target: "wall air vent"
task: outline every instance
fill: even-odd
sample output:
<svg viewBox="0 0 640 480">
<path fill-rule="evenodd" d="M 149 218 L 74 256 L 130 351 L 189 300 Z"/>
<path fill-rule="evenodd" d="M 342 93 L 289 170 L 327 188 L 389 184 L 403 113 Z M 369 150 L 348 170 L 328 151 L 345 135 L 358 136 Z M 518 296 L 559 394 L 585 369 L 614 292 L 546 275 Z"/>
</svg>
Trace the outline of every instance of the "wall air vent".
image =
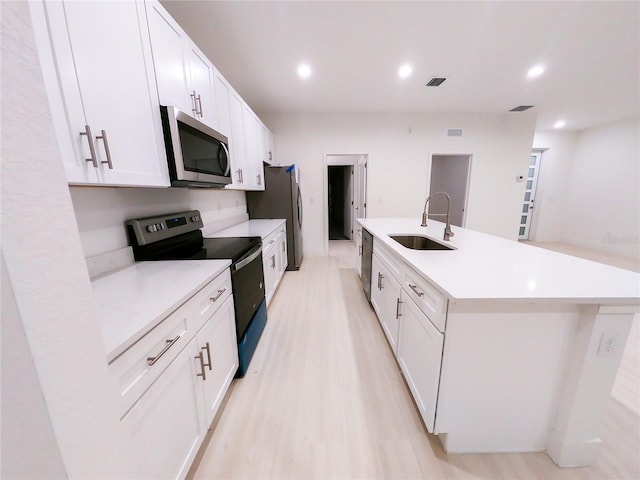
<svg viewBox="0 0 640 480">
<path fill-rule="evenodd" d="M 535 107 L 532 105 L 520 105 L 510 110 L 510 112 L 520 112 L 525 111 L 529 109 Z"/>
<path fill-rule="evenodd" d="M 463 131 L 462 129 L 448 129 L 447 132 L 447 136 L 450 137 L 462 137 Z"/>
<path fill-rule="evenodd" d="M 441 85 L 446 79 L 447 78 L 441 77 L 434 77 L 425 84 L 425 86 L 432 87 L 437 87 Z"/>
</svg>

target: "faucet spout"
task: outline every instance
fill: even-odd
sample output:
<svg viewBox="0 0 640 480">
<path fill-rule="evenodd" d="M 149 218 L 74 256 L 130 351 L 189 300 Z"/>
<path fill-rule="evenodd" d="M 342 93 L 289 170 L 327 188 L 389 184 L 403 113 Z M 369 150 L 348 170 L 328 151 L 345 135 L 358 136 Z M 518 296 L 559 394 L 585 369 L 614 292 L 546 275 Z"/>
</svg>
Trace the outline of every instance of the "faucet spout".
<svg viewBox="0 0 640 480">
<path fill-rule="evenodd" d="M 435 192 L 427 197 L 422 215 L 422 219 L 421 226 L 426 228 L 427 224 L 427 216 L 428 218 L 427 208 L 428 202 L 434 197 L 440 195 L 444 195 L 447 201 L 447 210 L 446 214 L 430 214 L 433 216 L 446 216 L 446 225 L 444 231 L 444 240 L 449 241 L 454 234 L 451 229 L 450 218 L 450 205 L 451 201 L 449 195 L 445 192 Z"/>
</svg>

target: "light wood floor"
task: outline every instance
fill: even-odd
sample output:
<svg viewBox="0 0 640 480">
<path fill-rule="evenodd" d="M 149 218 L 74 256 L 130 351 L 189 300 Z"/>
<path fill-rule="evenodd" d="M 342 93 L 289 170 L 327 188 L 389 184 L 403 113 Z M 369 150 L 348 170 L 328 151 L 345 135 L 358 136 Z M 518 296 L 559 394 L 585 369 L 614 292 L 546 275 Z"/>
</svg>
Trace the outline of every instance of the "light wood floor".
<svg viewBox="0 0 640 480">
<path fill-rule="evenodd" d="M 633 342 L 629 342 L 602 429 L 603 444 L 595 467 L 560 470 L 545 453 L 447 455 L 436 437 L 427 433 L 421 422 L 382 330 L 362 291 L 355 267 L 355 248 L 350 241 L 331 242 L 329 256 L 305 257 L 301 271 L 286 273 L 269 309 L 267 326 L 246 377 L 233 383 L 226 404 L 194 475 L 195 479 L 251 478 L 345 478 L 473 478 L 496 479 L 536 478 L 547 479 L 640 479 L 640 436 L 638 398 L 638 327 L 635 321 Z"/>
</svg>

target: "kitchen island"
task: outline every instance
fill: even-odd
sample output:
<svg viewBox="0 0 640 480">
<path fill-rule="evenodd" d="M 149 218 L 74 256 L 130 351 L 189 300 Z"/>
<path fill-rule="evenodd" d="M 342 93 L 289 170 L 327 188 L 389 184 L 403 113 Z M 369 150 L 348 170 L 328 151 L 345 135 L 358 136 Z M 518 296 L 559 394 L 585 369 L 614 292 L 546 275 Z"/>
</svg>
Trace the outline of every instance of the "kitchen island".
<svg viewBox="0 0 640 480">
<path fill-rule="evenodd" d="M 599 443 L 598 432 L 633 318 L 640 302 L 640 278 L 638 274 L 453 226 L 454 236 L 448 243 L 442 240 L 444 224 L 431 220 L 428 227 L 421 227 L 419 218 L 403 219 L 358 219 L 359 224 L 374 236 L 371 287 L 371 301 L 427 429 L 439 437 L 447 453 L 546 451 L 559 466 L 579 466 L 594 463 Z M 451 250 L 413 250 L 392 239 L 389 235 L 423 235 L 450 246 Z"/>
</svg>

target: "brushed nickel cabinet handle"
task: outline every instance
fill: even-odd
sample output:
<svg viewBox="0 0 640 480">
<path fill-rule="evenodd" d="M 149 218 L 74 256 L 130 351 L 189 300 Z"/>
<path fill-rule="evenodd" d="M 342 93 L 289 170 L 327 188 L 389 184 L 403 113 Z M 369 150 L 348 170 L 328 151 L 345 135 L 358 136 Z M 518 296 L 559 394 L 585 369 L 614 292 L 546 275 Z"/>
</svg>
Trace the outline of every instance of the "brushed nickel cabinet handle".
<svg viewBox="0 0 640 480">
<path fill-rule="evenodd" d="M 257 177 L 257 183 L 258 185 L 262 185 L 261 175 L 259 174 L 255 177 Z"/>
<path fill-rule="evenodd" d="M 418 290 L 416 285 L 409 284 L 409 286 L 418 296 L 419 297 L 423 297 L 424 295 L 424 293 Z"/>
<path fill-rule="evenodd" d="M 196 100 L 196 92 L 194 89 L 193 92 L 190 96 L 192 100 L 192 111 L 195 116 L 199 115 L 198 114 L 198 112 Z"/>
<path fill-rule="evenodd" d="M 90 158 L 85 159 L 85 161 L 93 163 L 94 168 L 98 168 L 98 164 L 95 151 L 95 147 L 93 142 L 93 138 L 90 127 L 89 125 L 85 125 L 85 132 L 80 132 L 80 136 L 87 136 L 90 152 Z"/>
<path fill-rule="evenodd" d="M 100 136 L 96 136 L 96 139 L 100 139 L 103 140 L 104 145 L 107 159 L 106 161 L 101 161 L 101 163 L 106 164 L 104 163 L 108 164 L 108 169 L 113 169 L 113 166 L 111 157 L 110 150 L 107 138 L 107 135 L 105 130 L 101 130 L 101 134 Z"/>
<path fill-rule="evenodd" d="M 398 298 L 397 300 L 396 313 L 396 319 L 398 319 L 398 318 L 403 315 L 400 312 L 400 306 L 403 302 Z"/>
<path fill-rule="evenodd" d="M 226 287 L 222 289 L 218 289 L 217 294 L 215 297 L 210 297 L 210 302 L 213 303 L 219 299 L 222 294 L 226 291 Z"/>
<path fill-rule="evenodd" d="M 271 258 L 271 268 L 274 269 L 275 269 L 275 256 L 274 254 Z"/>
<path fill-rule="evenodd" d="M 379 291 L 381 288 L 381 274 L 382 273 L 378 272 L 377 281 L 377 287 Z"/>
<path fill-rule="evenodd" d="M 360 245 L 359 248 L 359 256 L 362 256 L 362 245 Z"/>
<path fill-rule="evenodd" d="M 196 99 L 197 103 L 198 106 L 199 104 L 199 113 L 197 113 L 201 116 L 199 117 L 203 117 L 203 113 L 201 100 L 201 96 L 202 95 L 198 94 Z"/>
<path fill-rule="evenodd" d="M 148 366 L 153 366 L 171 347 L 180 339 L 180 335 L 177 335 L 176 337 L 170 340 L 166 340 L 166 344 L 165 346 L 156 356 L 147 358 L 147 362 Z"/>
<path fill-rule="evenodd" d="M 196 376 L 202 377 L 203 381 L 207 380 L 206 379 L 206 375 L 205 364 L 202 350 L 199 354 L 194 357 L 195 359 L 199 359 L 201 369 L 201 373 L 196 373 Z"/>
<path fill-rule="evenodd" d="M 203 364 L 203 369 L 205 366 L 209 368 L 210 372 L 212 369 L 212 362 L 211 360 L 210 345 L 208 341 L 205 346 L 200 349 L 202 350 L 206 350 L 207 354 L 207 362 Z"/>
</svg>

